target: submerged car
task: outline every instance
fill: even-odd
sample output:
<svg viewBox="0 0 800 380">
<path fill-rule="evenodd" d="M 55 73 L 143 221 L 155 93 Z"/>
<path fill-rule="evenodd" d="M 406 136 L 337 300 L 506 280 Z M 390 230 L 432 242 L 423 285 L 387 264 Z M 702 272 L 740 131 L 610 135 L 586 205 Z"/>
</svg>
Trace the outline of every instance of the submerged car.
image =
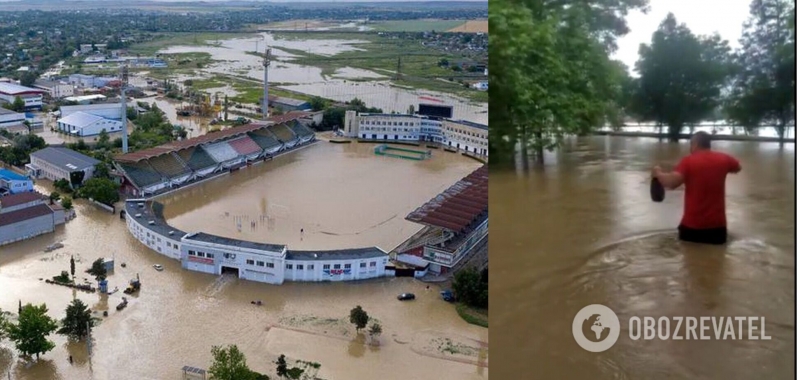
<svg viewBox="0 0 800 380">
<path fill-rule="evenodd" d="M 413 300 L 415 299 L 415 295 L 412 293 L 404 293 L 397 296 L 397 299 L 401 301 L 409 300 Z"/>
<path fill-rule="evenodd" d="M 453 293 L 449 290 L 444 290 L 440 292 L 440 294 L 443 300 L 447 302 L 453 302 L 455 301 L 455 297 Z"/>
<path fill-rule="evenodd" d="M 158 264 L 154 264 L 153 267 L 158 271 L 163 271 L 163 269 L 164 269 L 162 265 Z"/>
</svg>

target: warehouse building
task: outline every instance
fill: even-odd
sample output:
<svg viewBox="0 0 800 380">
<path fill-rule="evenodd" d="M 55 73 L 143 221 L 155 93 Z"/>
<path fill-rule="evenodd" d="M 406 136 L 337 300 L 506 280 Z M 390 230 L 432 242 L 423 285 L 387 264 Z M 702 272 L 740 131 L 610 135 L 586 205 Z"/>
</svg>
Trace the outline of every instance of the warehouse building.
<svg viewBox="0 0 800 380">
<path fill-rule="evenodd" d="M 84 172 L 83 182 L 89 179 L 93 176 L 95 167 L 100 161 L 69 149 L 61 147 L 48 147 L 30 154 L 31 162 L 26 165 L 30 176 L 34 178 L 45 178 L 54 181 L 61 179 L 71 180 L 71 173 L 80 171 Z"/>
<path fill-rule="evenodd" d="M 70 84 L 53 81 L 41 80 L 37 80 L 34 84 L 35 88 L 45 91 L 51 99 L 59 99 L 72 96 L 74 95 L 74 86 Z"/>
<path fill-rule="evenodd" d="M 26 118 L 25 114 L 16 112 L 2 107 L 0 107 L 0 129 L 5 128 L 21 126 L 25 122 Z"/>
<path fill-rule="evenodd" d="M 121 112 L 121 107 L 119 103 L 105 103 L 103 104 L 90 104 L 84 105 L 62 106 L 60 109 L 60 117 L 64 118 L 76 113 L 81 112 L 101 117 L 106 119 L 117 120 L 121 120 L 122 117 Z"/>
<path fill-rule="evenodd" d="M 57 204 L 47 205 L 44 195 L 34 192 L 25 192 L 16 194 L 0 197 L 0 246 L 27 239 L 54 231 L 56 226 L 65 222 L 64 208 Z"/>
<path fill-rule="evenodd" d="M 104 130 L 109 133 L 117 132 L 122 130 L 123 125 L 122 121 L 109 119 L 84 112 L 76 112 L 57 120 L 56 128 L 59 130 L 75 136 L 94 136 L 99 134 Z"/>
<path fill-rule="evenodd" d="M 275 96 L 270 96 L 270 105 L 274 108 L 280 109 L 285 112 L 292 111 L 302 111 L 309 110 L 312 108 L 309 102 L 301 100 Z"/>
<path fill-rule="evenodd" d="M 13 103 L 17 97 L 21 98 L 24 102 L 26 110 L 41 109 L 44 91 L 39 89 L 32 88 L 10 83 L 0 82 L 0 103 Z"/>
</svg>

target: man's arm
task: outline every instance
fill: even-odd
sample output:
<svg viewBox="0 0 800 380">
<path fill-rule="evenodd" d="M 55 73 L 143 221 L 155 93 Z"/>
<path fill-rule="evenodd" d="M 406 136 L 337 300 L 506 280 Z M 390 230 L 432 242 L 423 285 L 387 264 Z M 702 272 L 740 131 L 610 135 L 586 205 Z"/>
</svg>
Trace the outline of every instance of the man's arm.
<svg viewBox="0 0 800 380">
<path fill-rule="evenodd" d="M 666 189 L 673 190 L 683 185 L 684 181 L 684 177 L 682 173 L 678 171 L 664 172 L 659 166 L 653 167 L 652 176 L 658 180 Z"/>
<path fill-rule="evenodd" d="M 738 174 L 741 170 L 741 166 L 739 161 L 733 157 L 728 155 L 729 159 L 729 173 Z"/>
</svg>

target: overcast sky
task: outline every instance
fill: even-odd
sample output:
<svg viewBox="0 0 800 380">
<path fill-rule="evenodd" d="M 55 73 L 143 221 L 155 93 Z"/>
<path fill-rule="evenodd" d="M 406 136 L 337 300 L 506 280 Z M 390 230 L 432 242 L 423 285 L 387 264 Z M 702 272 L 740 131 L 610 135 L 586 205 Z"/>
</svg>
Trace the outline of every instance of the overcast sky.
<svg viewBox="0 0 800 380">
<path fill-rule="evenodd" d="M 640 12 L 630 13 L 627 18 L 630 33 L 618 40 L 618 50 L 613 58 L 621 61 L 626 64 L 634 76 L 633 68 L 638 58 L 638 48 L 641 43 L 650 44 L 652 36 L 668 13 L 672 12 L 679 23 L 684 23 L 694 34 L 705 35 L 710 35 L 717 31 L 723 39 L 727 40 L 732 48 L 738 48 L 743 24 L 749 16 L 749 7 L 751 0 L 650 0 L 650 10 L 646 15 Z"/>
</svg>

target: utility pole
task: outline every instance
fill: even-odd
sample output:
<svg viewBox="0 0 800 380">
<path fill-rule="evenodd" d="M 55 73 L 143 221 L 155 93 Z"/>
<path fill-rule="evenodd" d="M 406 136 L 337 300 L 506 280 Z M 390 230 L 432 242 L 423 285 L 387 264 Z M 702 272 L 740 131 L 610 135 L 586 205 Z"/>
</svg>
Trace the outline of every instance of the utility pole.
<svg viewBox="0 0 800 380">
<path fill-rule="evenodd" d="M 122 150 L 123 154 L 128 152 L 128 138 L 127 109 L 125 97 L 125 94 L 128 82 L 128 67 L 123 64 L 121 68 L 120 78 L 121 80 L 120 93 L 121 103 L 121 107 L 122 137 Z"/>
<path fill-rule="evenodd" d="M 268 78 L 268 72 L 270 64 L 271 54 L 271 48 L 267 47 L 265 53 L 263 64 L 264 68 L 264 86 L 262 104 L 262 115 L 264 120 L 266 121 L 269 115 L 268 106 L 269 87 Z"/>
<path fill-rule="evenodd" d="M 401 58 L 402 57 L 398 56 L 397 61 L 397 66 L 395 80 L 398 81 L 401 79 Z"/>
</svg>

